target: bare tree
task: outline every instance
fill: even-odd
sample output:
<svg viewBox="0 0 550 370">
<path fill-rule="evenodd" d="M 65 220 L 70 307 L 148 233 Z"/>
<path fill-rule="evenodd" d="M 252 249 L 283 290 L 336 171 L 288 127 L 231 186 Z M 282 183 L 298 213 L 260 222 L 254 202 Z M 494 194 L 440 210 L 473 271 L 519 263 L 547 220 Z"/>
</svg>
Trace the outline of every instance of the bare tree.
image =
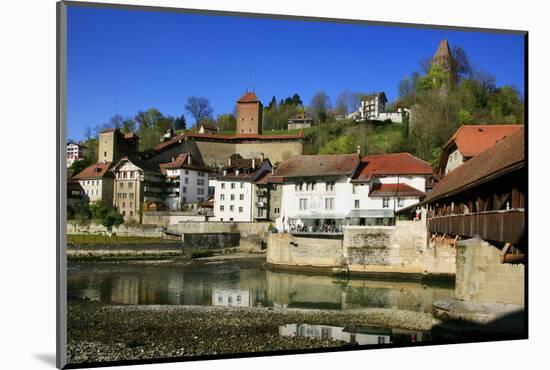
<svg viewBox="0 0 550 370">
<path fill-rule="evenodd" d="M 328 95 L 325 91 L 318 91 L 313 97 L 310 104 L 310 109 L 313 113 L 319 122 L 326 122 L 328 115 L 328 111 L 331 106 L 330 99 Z"/>
<path fill-rule="evenodd" d="M 89 126 L 87 126 L 84 131 L 84 137 L 86 140 L 90 140 L 91 139 L 93 134 L 92 132 L 92 128 Z"/>
<path fill-rule="evenodd" d="M 187 99 L 187 103 L 185 106 L 185 110 L 189 112 L 193 116 L 195 120 L 195 124 L 198 124 L 203 118 L 207 117 L 211 117 L 213 110 L 210 105 L 210 103 L 208 99 L 204 97 L 200 97 L 192 96 Z"/>
</svg>

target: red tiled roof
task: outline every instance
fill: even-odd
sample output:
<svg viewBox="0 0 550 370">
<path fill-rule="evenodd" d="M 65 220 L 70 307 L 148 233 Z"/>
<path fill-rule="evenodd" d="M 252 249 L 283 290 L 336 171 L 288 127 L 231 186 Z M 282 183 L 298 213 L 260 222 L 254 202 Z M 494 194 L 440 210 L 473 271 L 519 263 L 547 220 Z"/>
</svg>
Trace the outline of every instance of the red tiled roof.
<svg viewBox="0 0 550 370">
<path fill-rule="evenodd" d="M 189 163 L 189 154 L 185 153 L 183 154 L 179 154 L 173 161 L 159 164 L 160 169 L 163 174 L 166 174 L 166 170 L 171 169 L 190 169 L 199 171 L 208 172 L 212 170 L 203 166 L 198 165 L 194 165 L 191 159 L 191 163 Z"/>
<path fill-rule="evenodd" d="M 406 197 L 404 196 L 422 197 L 425 195 L 423 192 L 408 185 L 403 183 L 399 184 L 383 184 L 377 183 L 372 186 L 369 193 L 369 197 L 388 197 L 397 196 Z"/>
<path fill-rule="evenodd" d="M 197 133 L 186 133 L 175 137 L 162 143 L 158 144 L 154 147 L 154 151 L 161 151 L 170 146 L 186 139 L 186 138 L 203 139 L 210 139 L 222 141 L 256 140 L 262 141 L 263 140 L 294 140 L 301 139 L 305 136 L 302 131 L 298 134 L 276 135 L 243 134 L 235 134 L 233 135 L 213 133 L 207 133 L 203 134 Z"/>
<path fill-rule="evenodd" d="M 524 127 L 520 126 L 518 130 L 510 136 L 503 139 L 462 165 L 450 172 L 438 182 L 428 194 L 424 202 L 430 202 L 465 190 L 483 182 L 488 181 L 508 172 L 525 167 L 525 144 Z"/>
<path fill-rule="evenodd" d="M 247 92 L 236 102 L 241 103 L 246 103 L 259 102 L 259 100 L 255 93 L 253 92 Z"/>
<path fill-rule="evenodd" d="M 386 154 L 365 156 L 361 158 L 361 162 L 351 181 L 354 182 L 369 182 L 373 176 L 380 175 L 433 175 L 433 170 L 430 164 L 408 153 L 394 153 L 392 154 Z"/>
<path fill-rule="evenodd" d="M 112 162 L 98 162 L 87 167 L 79 173 L 71 178 L 78 180 L 87 179 L 97 179 L 105 177 L 112 177 L 112 175 L 109 171 L 112 165 Z"/>
<path fill-rule="evenodd" d="M 511 135 L 519 130 L 523 125 L 516 124 L 514 125 L 463 125 L 458 129 L 444 146 L 443 148 L 446 149 L 451 148 L 453 142 L 464 157 L 471 157 L 476 156 L 504 138 Z"/>
<path fill-rule="evenodd" d="M 270 183 L 270 179 L 274 176 L 273 175 L 272 171 L 264 171 L 263 173 L 259 175 L 259 177 L 253 182 L 256 184 L 261 185 L 265 185 L 269 183 Z"/>
<path fill-rule="evenodd" d="M 331 176 L 329 175 L 340 176 L 351 175 L 359 163 L 359 154 L 343 154 L 339 155 L 299 155 L 280 163 L 274 174 L 279 177 L 300 177 L 323 176 Z"/>
</svg>

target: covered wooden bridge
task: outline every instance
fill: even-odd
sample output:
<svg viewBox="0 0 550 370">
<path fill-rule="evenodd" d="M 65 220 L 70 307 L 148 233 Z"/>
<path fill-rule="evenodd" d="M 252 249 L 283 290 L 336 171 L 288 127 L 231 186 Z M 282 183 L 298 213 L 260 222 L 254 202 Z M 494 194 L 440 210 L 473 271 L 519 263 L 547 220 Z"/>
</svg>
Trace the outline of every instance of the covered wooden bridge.
<svg viewBox="0 0 550 370">
<path fill-rule="evenodd" d="M 526 216 L 528 175 L 525 160 L 525 140 L 524 127 L 519 131 L 501 140 L 488 149 L 446 175 L 440 181 L 427 196 L 422 203 L 427 209 L 427 227 L 432 239 L 439 237 L 455 240 L 477 236 L 502 249 L 503 262 L 522 261 L 527 249 Z"/>
</svg>

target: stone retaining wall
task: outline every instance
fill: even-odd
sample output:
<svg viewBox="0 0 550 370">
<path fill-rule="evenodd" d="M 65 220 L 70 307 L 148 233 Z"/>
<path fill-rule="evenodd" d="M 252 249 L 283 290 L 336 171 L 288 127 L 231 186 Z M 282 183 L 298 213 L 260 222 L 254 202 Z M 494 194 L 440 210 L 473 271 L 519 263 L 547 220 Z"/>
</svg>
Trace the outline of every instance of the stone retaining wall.
<svg viewBox="0 0 550 370">
<path fill-rule="evenodd" d="M 500 264 L 500 249 L 486 242 L 476 238 L 458 241 L 456 267 L 456 297 L 461 300 L 481 303 L 485 302 L 524 305 L 524 284 L 525 270 L 523 264 Z"/>
<path fill-rule="evenodd" d="M 206 222 L 206 216 L 202 215 L 198 215 L 191 212 L 144 212 L 142 220 L 143 224 L 148 224 L 167 227 L 168 226 L 177 224 L 181 222 Z"/>
<path fill-rule="evenodd" d="M 164 233 L 160 231 L 156 225 L 149 225 L 145 224 L 135 225 L 125 225 L 123 224 L 112 228 L 112 233 L 119 236 L 148 237 L 163 237 Z M 109 230 L 104 226 L 100 224 L 92 223 L 82 225 L 73 221 L 67 221 L 67 234 L 94 234 L 105 235 L 109 234 Z"/>
</svg>

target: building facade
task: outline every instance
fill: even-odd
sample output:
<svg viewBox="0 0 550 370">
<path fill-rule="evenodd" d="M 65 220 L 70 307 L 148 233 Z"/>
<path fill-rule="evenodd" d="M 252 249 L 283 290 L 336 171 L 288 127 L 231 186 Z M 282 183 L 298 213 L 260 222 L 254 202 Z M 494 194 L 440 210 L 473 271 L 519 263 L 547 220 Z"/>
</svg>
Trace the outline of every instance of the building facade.
<svg viewBox="0 0 550 370">
<path fill-rule="evenodd" d="M 159 208 L 164 207 L 165 197 L 165 178 L 161 172 L 159 166 L 145 162 L 136 159 L 122 158 L 113 167 L 111 171 L 114 175 L 113 205 L 121 214 L 125 221 L 132 221 L 141 222 L 141 215 L 144 208 L 152 204 Z"/>
<path fill-rule="evenodd" d="M 77 143 L 73 142 L 69 142 L 68 144 L 67 142 L 67 160 L 66 165 L 67 167 L 71 167 L 74 162 L 80 160 L 84 159 L 86 147 Z"/>
<path fill-rule="evenodd" d="M 308 128 L 312 126 L 313 124 L 313 118 L 307 115 L 307 113 L 300 113 L 288 120 L 288 130 L 295 130 L 299 129 Z"/>
<path fill-rule="evenodd" d="M 215 184 L 214 219 L 218 221 L 232 221 L 249 222 L 254 221 L 256 212 L 262 212 L 255 209 L 257 200 L 256 187 L 254 182 L 267 172 L 271 172 L 271 164 L 268 159 L 258 158 L 240 159 L 233 160 L 229 159 L 227 166 L 222 169 L 222 173 L 218 175 Z"/>
<path fill-rule="evenodd" d="M 89 202 L 93 202 L 101 200 L 105 201 L 108 206 L 112 204 L 113 195 L 114 177 L 110 170 L 112 167 L 112 162 L 99 162 L 89 166 L 76 175 L 71 178 L 72 181 L 76 181 L 79 183 L 86 198 Z"/>
<path fill-rule="evenodd" d="M 211 170 L 203 166 L 195 164 L 191 154 L 185 153 L 177 156 L 171 162 L 165 163 L 160 165 L 161 171 L 166 177 L 166 205 L 169 211 L 179 211 L 185 209 L 187 205 L 201 203 L 205 202 L 209 195 L 209 175 Z"/>
<path fill-rule="evenodd" d="M 426 180 L 433 172 L 430 165 L 407 153 L 360 157 L 358 154 L 315 156 L 300 156 L 280 164 L 275 172 L 275 176 L 283 178 L 282 191 L 281 215 L 277 220 L 277 228 L 282 231 L 306 231 L 321 232 L 337 230 L 345 225 L 393 225 L 395 220 L 395 212 L 401 209 L 417 203 L 424 197 Z"/>
</svg>

